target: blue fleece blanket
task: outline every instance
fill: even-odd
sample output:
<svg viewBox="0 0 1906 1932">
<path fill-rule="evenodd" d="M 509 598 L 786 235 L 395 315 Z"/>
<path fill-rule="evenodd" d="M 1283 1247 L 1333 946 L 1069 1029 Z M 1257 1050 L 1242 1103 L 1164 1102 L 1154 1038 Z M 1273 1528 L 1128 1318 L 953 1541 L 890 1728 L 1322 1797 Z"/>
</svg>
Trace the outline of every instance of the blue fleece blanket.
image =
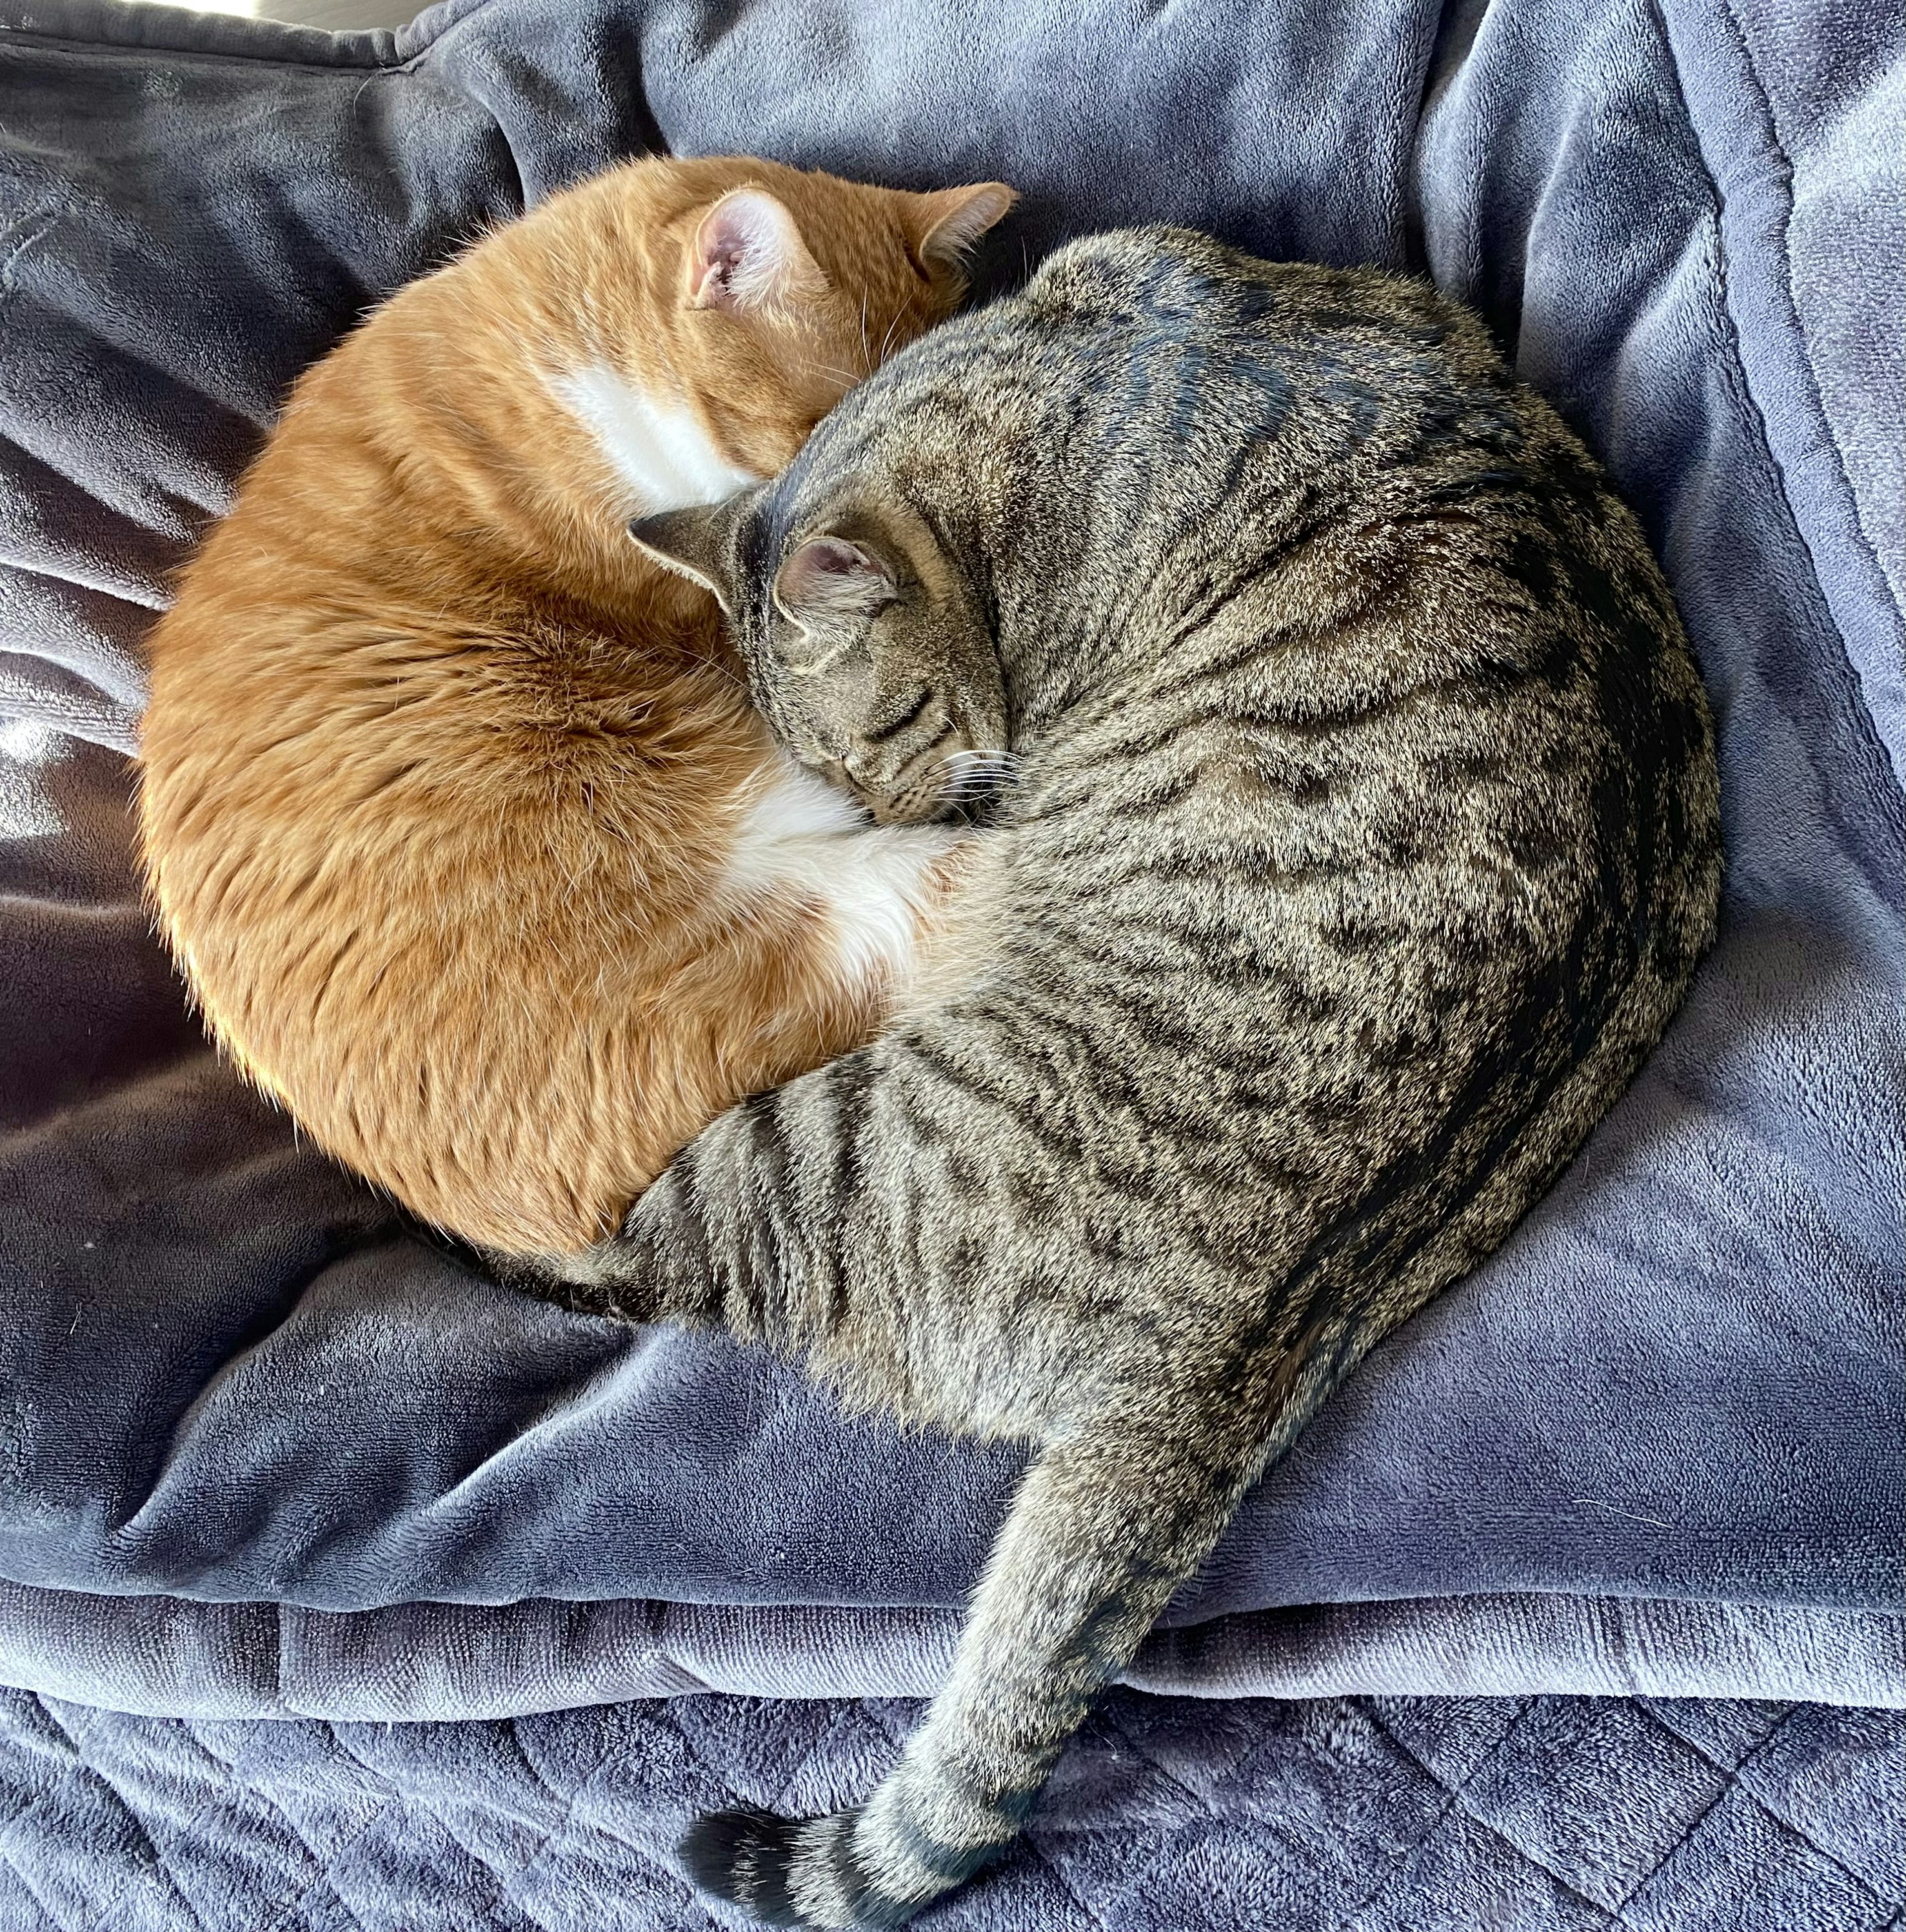
<svg viewBox="0 0 1906 1932">
<path fill-rule="evenodd" d="M 749 150 L 914 185 L 999 175 L 1028 198 L 982 266 L 996 286 L 1067 233 L 1137 218 L 1189 221 L 1265 254 L 1416 266 L 1481 308 L 1515 361 L 1607 459 L 1664 556 L 1719 716 L 1729 866 L 1724 935 L 1688 1009 L 1637 1088 L 1503 1254 L 1380 1349 L 1256 1495 L 1146 1668 L 1178 1688 L 1241 1688 L 1290 1607 L 1342 1606 L 1330 1690 L 1732 1689 L 1877 1703 L 1899 1696 L 1901 838 L 1899 26 L 1891 0 L 1844 0 L 1830 24 L 1774 0 L 1270 0 L 1258 7 L 643 0 L 455 0 L 399 34 L 332 38 L 81 0 L 0 1 L 0 1677 L 137 1709 L 293 1708 L 221 1634 L 246 1604 L 316 1666 L 305 1708 L 372 1709 L 413 1654 L 437 1676 L 401 1713 L 515 1711 L 615 1676 L 632 1606 L 668 1604 L 679 1643 L 753 1688 L 865 1690 L 920 1688 L 1017 1473 L 1010 1456 L 843 1420 L 792 1372 L 711 1337 L 622 1330 L 518 1300 L 418 1245 L 378 1201 L 317 1157 L 204 1049 L 139 908 L 125 813 L 143 629 L 294 374 L 371 304 L 499 214 L 631 149 Z"/>
<path fill-rule="evenodd" d="M 1105 1700 L 1065 1760 L 1026 1836 L 1001 1868 L 920 1921 L 924 1932 L 1897 1932 L 1906 1856 L 1895 1822 L 1906 1802 L 1906 1735 L 1874 1714 L 1808 1706 L 1552 1698 L 1478 1703 L 1409 1698 L 1193 1706 L 1119 1692 Z M 739 1699 L 686 1698 L 482 1724 L 398 1726 L 142 1719 L 0 1692 L 0 1925 L 17 1932 L 705 1932 L 740 1922 L 698 1910 L 671 1858 L 672 1841 L 694 1810 L 737 1799 L 802 1812 L 825 1810 L 871 1788 L 918 1713 L 910 1703 L 758 1705 Z"/>
</svg>

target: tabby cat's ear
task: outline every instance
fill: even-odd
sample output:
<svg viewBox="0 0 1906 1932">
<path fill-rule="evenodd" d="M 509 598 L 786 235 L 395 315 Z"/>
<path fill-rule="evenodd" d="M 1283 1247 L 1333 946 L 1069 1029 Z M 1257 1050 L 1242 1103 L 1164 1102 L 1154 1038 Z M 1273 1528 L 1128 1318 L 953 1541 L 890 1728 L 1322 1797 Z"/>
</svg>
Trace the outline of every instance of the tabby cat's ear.
<svg viewBox="0 0 1906 1932">
<path fill-rule="evenodd" d="M 837 536 L 820 536 L 804 542 L 783 562 L 773 585 L 775 601 L 786 615 L 806 626 L 842 617 L 865 617 L 897 598 L 895 574 L 881 559 L 861 545 Z"/>
<path fill-rule="evenodd" d="M 924 262 L 950 269 L 959 269 L 978 240 L 1007 214 L 1018 199 L 1016 190 L 1002 182 L 989 182 L 915 196 L 916 249 Z"/>
<path fill-rule="evenodd" d="M 735 609 L 739 573 L 735 559 L 734 535 L 757 498 L 759 490 L 749 490 L 713 505 L 683 508 L 638 518 L 629 525 L 629 535 L 656 562 L 712 592 L 725 612 Z"/>
<path fill-rule="evenodd" d="M 689 266 L 690 305 L 737 312 L 780 308 L 824 294 L 827 280 L 809 251 L 791 213 L 779 200 L 761 188 L 742 188 L 724 194 L 701 219 L 691 250 Z"/>
</svg>

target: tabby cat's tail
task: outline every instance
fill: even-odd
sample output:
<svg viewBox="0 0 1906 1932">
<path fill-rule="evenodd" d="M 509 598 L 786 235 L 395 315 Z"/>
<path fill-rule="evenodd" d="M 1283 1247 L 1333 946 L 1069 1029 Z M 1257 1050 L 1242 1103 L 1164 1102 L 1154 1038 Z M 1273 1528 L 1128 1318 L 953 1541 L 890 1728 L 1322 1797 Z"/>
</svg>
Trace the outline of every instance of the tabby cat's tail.
<svg viewBox="0 0 1906 1932">
<path fill-rule="evenodd" d="M 1112 1426 L 1085 1431 L 1044 1450 L 1028 1471 L 976 1592 L 949 1678 L 893 1768 L 861 1808 L 800 1821 L 743 1810 L 701 1819 L 683 1840 L 681 1854 L 695 1883 L 770 1924 L 822 1928 L 896 1927 L 1007 1850 L 1092 1696 L 1123 1670 L 1158 1616 L 1212 1548 L 1248 1484 L 1295 1436 L 1325 1396 L 1325 1348 L 1270 1424 L 1238 1400 L 1220 1430 L 1200 1421 L 1199 1454 Z"/>
<path fill-rule="evenodd" d="M 974 1593 L 947 1679 L 893 1769 L 860 1808 L 802 1820 L 740 1810 L 701 1820 L 686 1838 L 681 1855 L 697 1884 L 770 1924 L 839 1928 L 897 1926 L 1007 1849 L 1092 1696 L 1124 1670 L 1157 1618 L 1210 1552 L 1250 1482 L 1293 1441 L 1349 1367 L 1362 1339 L 1349 1324 L 1314 1328 L 1289 1348 L 1172 1366 L 1052 1427 L 1025 1474 Z M 852 1055 L 725 1116 L 644 1196 L 617 1239 L 563 1267 L 568 1280 L 522 1283 L 574 1307 L 638 1319 L 719 1320 L 738 1333 L 780 1346 L 825 1348 L 830 1330 L 866 1294 L 925 1319 L 923 1284 L 881 1284 L 886 1267 L 910 1252 L 893 1232 L 843 1234 L 884 1191 L 881 1160 L 836 1157 L 885 1085 Z"/>
<path fill-rule="evenodd" d="M 1514 1131 L 1483 1108 L 1473 1132 L 1496 1136 L 1475 1187 L 1359 1210 L 1353 1239 L 1308 1240 L 1309 1264 L 1253 1286 L 1243 1306 L 1276 1322 L 1199 1346 L 1166 1346 L 1158 1326 L 1179 1312 L 1238 1304 L 1187 1244 L 1139 1243 L 1095 1259 L 1091 1294 L 1107 1294 L 1124 1267 L 1136 1345 L 1116 1375 L 1082 1340 L 1070 1352 L 1081 1377 L 1028 1434 L 1037 1450 L 977 1586 L 947 1681 L 893 1769 L 860 1809 L 800 1821 L 738 1811 L 702 1821 L 682 1848 L 696 1881 L 770 1924 L 838 1928 L 899 1925 L 1007 1847 L 1094 1694 L 1122 1672 L 1156 1618 L 1212 1549 L 1248 1485 L 1286 1450 L 1371 1343 L 1496 1246 L 1572 1154 L 1610 1094 L 1623 1087 L 1679 996 L 1649 965 L 1626 988 L 1601 1032 L 1550 1089 L 1517 1098 Z M 971 1364 L 956 1348 L 977 1309 L 1033 1308 L 1040 1246 L 1008 1218 L 998 1240 L 962 1242 L 976 1210 L 940 1201 L 920 1142 L 975 1148 L 989 1172 L 1010 1166 L 1013 1122 L 1004 1108 L 974 1127 L 952 1103 L 940 1128 L 926 1109 L 953 1082 L 891 1036 L 734 1109 L 711 1125 L 635 1204 L 618 1237 L 521 1285 L 575 1308 L 641 1321 L 719 1322 L 742 1336 L 809 1353 L 824 1372 L 852 1366 L 843 1349 L 875 1336 L 890 1361 L 924 1372 Z M 1035 1367 L 1049 1380 L 1064 1366 L 1040 1358 L 1014 1377 L 1010 1336 L 1000 1335 L 1001 1401 Z"/>
</svg>

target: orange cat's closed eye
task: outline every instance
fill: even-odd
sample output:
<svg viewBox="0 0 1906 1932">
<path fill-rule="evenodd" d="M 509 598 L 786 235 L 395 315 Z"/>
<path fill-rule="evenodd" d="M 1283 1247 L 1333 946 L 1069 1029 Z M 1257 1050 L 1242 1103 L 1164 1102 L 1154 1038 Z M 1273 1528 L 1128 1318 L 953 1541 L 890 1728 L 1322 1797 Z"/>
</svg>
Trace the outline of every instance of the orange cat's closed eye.
<svg viewBox="0 0 1906 1932">
<path fill-rule="evenodd" d="M 480 1244 L 522 1254 L 578 1249 L 602 1234 L 678 1147 L 721 1108 L 866 1037 L 904 982 L 958 856 L 954 833 L 928 827 L 864 828 L 848 802 L 788 762 L 749 706 L 706 598 L 628 542 L 631 517 L 713 499 L 780 469 L 845 390 L 957 304 L 965 253 L 1013 200 L 999 183 L 910 195 L 743 159 L 635 163 L 557 197 L 395 297 L 307 376 L 151 638 L 152 694 L 142 739 L 141 832 L 150 892 L 163 930 L 216 1039 L 322 1144 L 432 1222 Z"/>
</svg>

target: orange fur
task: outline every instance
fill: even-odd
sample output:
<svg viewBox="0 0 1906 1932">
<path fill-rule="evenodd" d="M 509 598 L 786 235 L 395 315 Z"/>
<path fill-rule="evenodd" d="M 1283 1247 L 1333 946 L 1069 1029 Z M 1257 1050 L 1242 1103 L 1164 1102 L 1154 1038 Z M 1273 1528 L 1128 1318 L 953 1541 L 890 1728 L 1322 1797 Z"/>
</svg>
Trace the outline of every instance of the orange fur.
<svg viewBox="0 0 1906 1932">
<path fill-rule="evenodd" d="M 601 1237 L 679 1145 L 725 1106 L 843 1050 L 879 1023 L 893 976 L 846 964 L 824 893 L 741 892 L 729 872 L 752 802 L 782 767 L 724 655 L 711 602 L 647 560 L 625 534 L 630 517 L 660 506 L 605 454 L 562 384 L 607 369 L 626 392 L 687 412 L 728 471 L 773 474 L 846 387 L 956 304 L 960 249 L 1011 202 L 998 184 L 914 196 L 751 160 L 634 163 L 556 198 L 394 298 L 296 385 L 278 428 L 153 634 L 152 697 L 142 737 L 142 847 L 160 925 L 221 1046 L 323 1145 L 431 1222 L 473 1241 L 517 1253 L 573 1251 Z M 779 223 L 799 232 L 770 280 L 727 244 Z"/>
</svg>

